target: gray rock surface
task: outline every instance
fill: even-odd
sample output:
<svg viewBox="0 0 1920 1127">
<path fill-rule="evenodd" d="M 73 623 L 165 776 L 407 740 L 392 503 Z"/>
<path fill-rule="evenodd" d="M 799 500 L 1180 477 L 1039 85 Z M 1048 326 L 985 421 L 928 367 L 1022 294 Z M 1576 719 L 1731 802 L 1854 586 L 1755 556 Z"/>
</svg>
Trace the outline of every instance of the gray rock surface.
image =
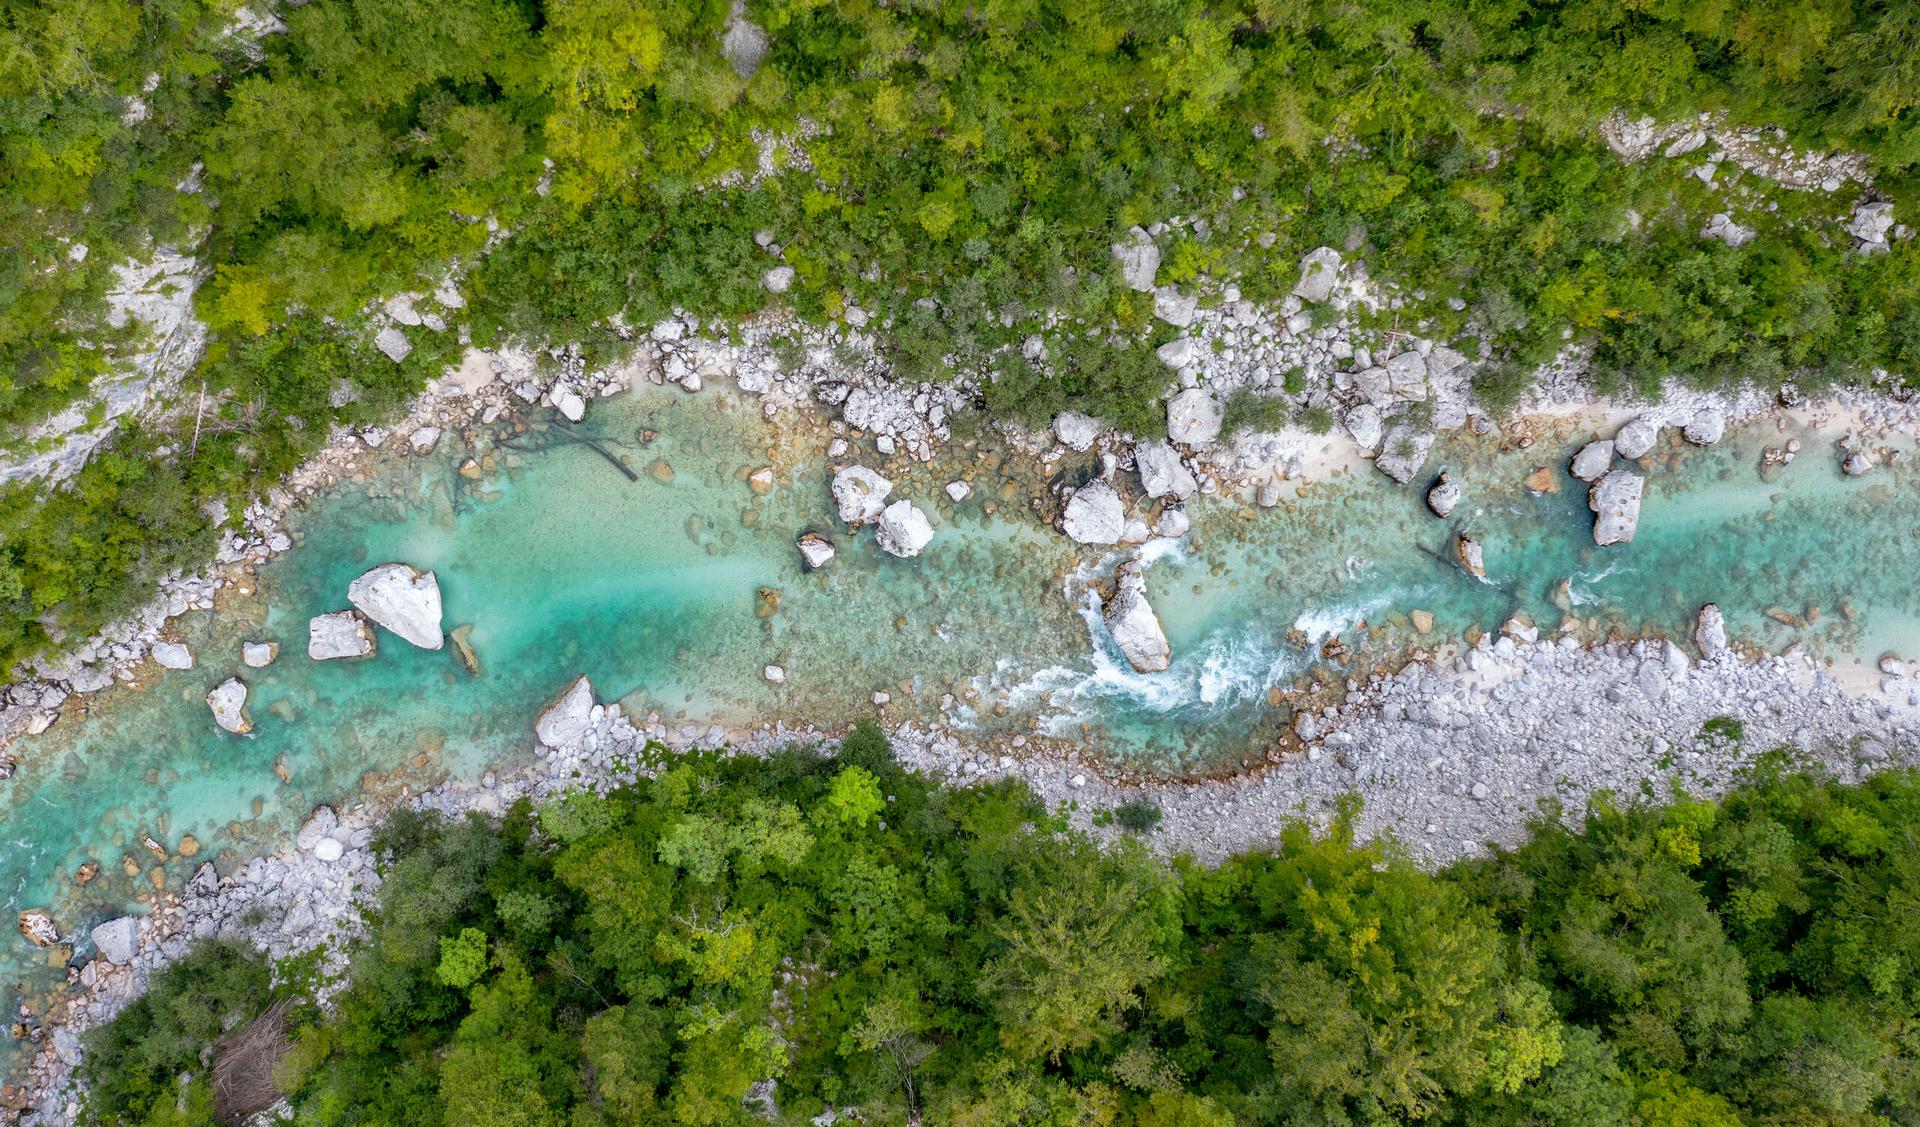
<svg viewBox="0 0 1920 1127">
<path fill-rule="evenodd" d="M 1159 286 L 1154 291 L 1154 315 L 1162 321 L 1179 328 L 1185 328 L 1192 324 L 1197 313 L 1198 301 L 1197 297 L 1173 286 Z"/>
<path fill-rule="evenodd" d="M 1139 226 L 1129 229 L 1127 241 L 1112 244 L 1112 254 L 1119 266 L 1123 282 L 1131 291 L 1152 292 L 1161 254 L 1148 232 Z"/>
<path fill-rule="evenodd" d="M 1209 391 L 1198 388 L 1190 388 L 1180 392 L 1169 400 L 1167 408 L 1169 438 L 1172 442 L 1192 447 L 1205 447 L 1219 437 L 1223 420 L 1223 407 Z"/>
<path fill-rule="evenodd" d="M 1139 443 L 1135 450 L 1135 460 L 1144 493 L 1151 498 L 1170 496 L 1184 501 L 1198 489 L 1197 480 L 1170 444 L 1159 439 Z"/>
<path fill-rule="evenodd" d="M 1707 603 L 1699 611 L 1693 630 L 1693 639 L 1697 649 L 1705 660 L 1714 660 L 1727 654 L 1729 646 L 1723 613 L 1717 604 Z"/>
<path fill-rule="evenodd" d="M 397 328 L 389 327 L 381 330 L 376 336 L 375 341 L 376 348 L 397 364 L 407 358 L 413 347 L 406 335 Z"/>
<path fill-rule="evenodd" d="M 573 682 L 543 710 L 535 724 L 535 734 L 540 743 L 550 748 L 564 747 L 578 740 L 593 728 L 593 714 L 596 707 L 592 686 L 588 678 L 582 675 Z"/>
<path fill-rule="evenodd" d="M 1104 603 L 1102 619 L 1116 645 L 1134 669 L 1142 674 L 1166 671 L 1171 661 L 1171 650 L 1163 630 L 1146 597 L 1144 571 L 1138 561 L 1129 561 L 1116 570 L 1114 594 Z"/>
<path fill-rule="evenodd" d="M 1068 448 L 1077 452 L 1084 452 L 1094 444 L 1102 425 L 1091 417 L 1075 412 L 1062 412 L 1053 419 L 1052 428 L 1057 439 Z"/>
<path fill-rule="evenodd" d="M 1428 507 L 1437 517 L 1444 518 L 1450 517 L 1459 502 L 1461 494 L 1460 488 L 1447 472 L 1442 472 L 1436 482 L 1428 492 L 1426 502 Z"/>
<path fill-rule="evenodd" d="M 1123 502 L 1112 486 L 1103 481 L 1094 481 L 1078 489 L 1063 508 L 1062 529 L 1070 539 L 1083 544 L 1108 545 L 1120 542 L 1126 525 L 1126 517 Z"/>
<path fill-rule="evenodd" d="M 1870 458 L 1864 452 L 1855 451 L 1847 454 L 1842 463 L 1842 469 L 1844 474 L 1851 477 L 1863 476 L 1871 469 L 1873 464 Z"/>
<path fill-rule="evenodd" d="M 842 468 L 834 475 L 831 490 L 841 520 L 850 526 L 856 526 L 877 520 L 886 507 L 886 499 L 892 488 L 891 481 L 865 466 L 854 465 Z"/>
<path fill-rule="evenodd" d="M 1455 537 L 1455 552 L 1456 558 L 1462 568 L 1471 575 L 1478 578 L 1484 578 L 1486 574 L 1483 548 L 1479 541 L 1473 537 L 1462 534 Z"/>
<path fill-rule="evenodd" d="M 814 532 L 806 532 L 797 539 L 796 544 L 806 566 L 810 569 L 820 569 L 833 559 L 836 553 L 835 547 L 826 537 Z"/>
<path fill-rule="evenodd" d="M 308 656 L 315 660 L 325 660 L 362 657 L 375 652 L 376 647 L 372 627 L 357 610 L 345 610 L 316 616 L 309 621 Z"/>
<path fill-rule="evenodd" d="M 229 677 L 207 693 L 207 703 L 217 724 L 226 731 L 237 734 L 246 734 L 252 727 L 245 708 L 249 690 L 246 683 L 237 677 Z"/>
<path fill-rule="evenodd" d="M 1383 437 L 1381 449 L 1375 460 L 1375 466 L 1393 480 L 1404 485 L 1413 479 L 1425 462 L 1435 438 L 1433 433 L 1407 422 L 1400 422 L 1391 427 Z"/>
<path fill-rule="evenodd" d="M 1703 407 L 1697 411 L 1683 429 L 1683 437 L 1692 444 L 1704 446 L 1716 443 L 1723 437 L 1726 426 L 1726 417 L 1723 411 L 1714 407 Z"/>
<path fill-rule="evenodd" d="M 918 555 L 933 540 L 934 532 L 924 512 L 905 499 L 900 499 L 885 507 L 877 521 L 876 542 L 882 550 L 897 557 L 910 558 Z"/>
<path fill-rule="evenodd" d="M 1658 438 L 1659 425 L 1651 416 L 1641 415 L 1621 425 L 1614 435 L 1614 451 L 1620 457 L 1629 460 L 1637 460 L 1650 452 Z"/>
<path fill-rule="evenodd" d="M 442 600 L 435 573 L 420 571 L 408 564 L 395 562 L 379 565 L 353 580 L 348 589 L 349 601 L 375 623 L 423 649 L 438 650 L 445 644 L 442 626 Z"/>
<path fill-rule="evenodd" d="M 1340 253 L 1330 247 L 1322 246 L 1306 255 L 1301 261 L 1301 277 L 1291 292 L 1304 301 L 1316 303 L 1324 302 L 1330 297 L 1338 276 L 1342 261 Z"/>
<path fill-rule="evenodd" d="M 770 41 L 766 31 L 749 20 L 743 14 L 735 13 L 729 22 L 721 39 L 722 55 L 742 81 L 751 79 L 760 68 L 770 49 Z"/>
<path fill-rule="evenodd" d="M 117 966 L 125 966 L 133 963 L 138 947 L 140 920 L 130 916 L 123 916 L 104 922 L 91 929 L 90 938 L 95 949 L 102 958 Z"/>
<path fill-rule="evenodd" d="M 188 646 L 176 642 L 160 641 L 154 643 L 150 651 L 155 662 L 164 668 L 172 670 L 187 670 L 193 668 L 194 661 Z"/>
<path fill-rule="evenodd" d="M 1590 483 L 1602 477 L 1611 467 L 1615 450 L 1615 441 L 1602 439 L 1590 442 L 1581 448 L 1572 459 L 1570 468 L 1573 476 Z"/>
<path fill-rule="evenodd" d="M 1606 474 L 1589 488 L 1589 507 L 1596 515 L 1593 533 L 1595 544 L 1602 546 L 1631 542 L 1636 530 L 1644 479 L 1628 470 L 1616 469 Z"/>
<path fill-rule="evenodd" d="M 272 664 L 277 658 L 280 644 L 276 641 L 247 641 L 242 643 L 242 658 L 245 665 L 252 668 L 263 668 Z"/>
<path fill-rule="evenodd" d="M 1355 443 L 1367 454 L 1377 453 L 1383 438 L 1383 420 L 1379 408 L 1371 403 L 1361 403 L 1349 409 L 1343 417 L 1343 425 Z"/>
</svg>

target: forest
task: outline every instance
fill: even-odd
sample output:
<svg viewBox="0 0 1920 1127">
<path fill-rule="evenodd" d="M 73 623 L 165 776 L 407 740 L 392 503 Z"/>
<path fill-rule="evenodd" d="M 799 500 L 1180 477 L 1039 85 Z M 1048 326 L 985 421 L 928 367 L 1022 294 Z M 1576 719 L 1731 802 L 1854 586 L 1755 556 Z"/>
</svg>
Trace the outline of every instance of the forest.
<svg viewBox="0 0 1920 1127">
<path fill-rule="evenodd" d="M 805 1124 L 830 1108 L 869 1124 L 1197 1126 L 1410 1122 L 1594 1127 L 1908 1123 L 1920 1115 L 1920 844 L 1920 774 L 1891 770 L 1854 785 L 1808 776 L 1773 752 L 1723 801 L 1597 796 L 1581 817 L 1545 809 L 1524 844 L 1432 873 L 1413 866 L 1391 841 L 1356 842 L 1350 806 L 1318 830 L 1293 823 L 1273 846 L 1210 868 L 1150 851 L 1158 811 L 1142 801 L 1094 817 L 1126 828 L 1100 843 L 1016 784 L 951 788 L 898 768 L 878 728 L 858 727 L 832 755 L 799 748 L 767 758 L 663 757 L 655 775 L 601 797 L 582 792 L 514 808 L 501 819 L 396 813 L 377 835 L 385 882 L 332 1009 L 311 1004 L 312 960 L 272 970 L 239 945 L 200 945 L 112 1023 L 88 1034 L 89 1123 L 127 1127 L 223 1122 L 284 1092 L 300 1125 Z M 249 1053 L 256 1083 L 215 1091 L 209 1075 Z"/>
<path fill-rule="evenodd" d="M 1906 203 L 1920 156 L 1920 9 L 1865 0 L 1503 2 L 1274 0 L 996 0 L 974 3 L 755 0 L 737 22 L 725 0 L 664 4 L 569 0 L 321 0 L 247 12 L 230 0 L 11 0 L 0 16 L 0 435 L 30 448 L 33 424 L 88 398 L 91 379 L 130 362 L 139 333 L 104 316 L 115 266 L 169 245 L 193 252 L 202 277 L 194 301 L 212 336 L 195 372 L 192 419 L 163 411 L 125 428 L 69 483 L 0 486 L 0 662 L 83 636 L 142 602 L 159 576 L 206 560 L 218 530 L 340 426 L 377 423 L 440 370 L 457 336 L 571 345 L 593 362 L 619 348 L 618 330 L 679 309 L 718 320 L 776 307 L 822 322 L 856 304 L 874 315 L 902 378 L 980 377 L 983 410 L 1032 422 L 1071 406 L 1147 434 L 1170 379 L 1143 348 L 1165 337 L 1142 296 L 1116 282 L 1108 248 L 1133 225 L 1174 219 L 1159 282 L 1231 281 L 1254 300 L 1285 293 L 1302 253 L 1324 243 L 1350 249 L 1408 302 L 1388 315 L 1492 356 L 1477 378 L 1491 408 L 1523 393 L 1536 367 L 1569 343 L 1590 347 L 1597 387 L 1654 393 L 1667 382 L 1822 385 L 1920 378 L 1920 262 L 1907 239 L 1862 257 L 1839 228 L 1858 193 L 1793 190 L 1735 170 L 1708 186 L 1680 160 L 1621 161 L 1600 142 L 1598 123 L 1615 112 L 1669 122 L 1712 111 L 1806 149 L 1861 153 L 1880 197 Z M 415 353 L 398 366 L 371 352 L 367 319 L 380 298 L 452 282 L 467 302 L 447 333 L 410 331 Z M 1708 214 L 1725 209 L 1757 235 L 1738 249 L 1699 235 Z M 796 282 L 776 299 L 759 284 L 768 259 L 756 235 L 774 238 Z M 1056 362 L 1043 371 L 1004 347 L 1035 331 L 1049 335 Z"/>
</svg>

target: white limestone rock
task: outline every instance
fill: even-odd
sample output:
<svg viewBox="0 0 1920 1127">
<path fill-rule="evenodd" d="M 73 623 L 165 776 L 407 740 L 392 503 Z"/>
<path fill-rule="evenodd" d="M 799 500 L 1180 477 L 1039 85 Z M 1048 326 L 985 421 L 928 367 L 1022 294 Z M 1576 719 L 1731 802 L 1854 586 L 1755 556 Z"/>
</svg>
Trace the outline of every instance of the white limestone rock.
<svg viewBox="0 0 1920 1127">
<path fill-rule="evenodd" d="M 1196 296 L 1188 294 L 1173 286 L 1160 286 L 1154 290 L 1154 315 L 1161 320 L 1178 328 L 1185 328 L 1191 325 L 1197 312 L 1198 300 Z"/>
<path fill-rule="evenodd" d="M 1636 530 L 1643 485 L 1642 477 L 1623 469 L 1614 469 L 1590 486 L 1589 507 L 1596 515 L 1593 533 L 1596 544 L 1602 546 L 1631 542 Z"/>
<path fill-rule="evenodd" d="M 1570 468 L 1573 476 L 1590 483 L 1604 475 L 1611 467 L 1615 450 L 1615 441 L 1602 439 L 1590 442 L 1581 448 L 1571 460 Z"/>
<path fill-rule="evenodd" d="M 1887 243 L 1889 233 L 1894 226 L 1893 203 L 1886 201 L 1858 204 L 1846 225 L 1846 230 L 1863 245 L 1863 249 L 1883 249 Z"/>
<path fill-rule="evenodd" d="M 876 542 L 882 550 L 897 557 L 908 558 L 916 556 L 933 540 L 934 532 L 925 513 L 903 498 L 887 506 L 880 515 L 876 531 Z"/>
<path fill-rule="evenodd" d="M 1211 393 L 1199 388 L 1189 388 L 1171 398 L 1167 405 L 1168 437 L 1172 442 L 1193 447 L 1202 447 L 1212 443 L 1219 436 L 1223 421 L 1223 407 Z"/>
<path fill-rule="evenodd" d="M 1358 446 L 1367 454 L 1373 454 L 1378 450 L 1383 436 L 1383 421 L 1379 408 L 1370 403 L 1362 403 L 1348 410 L 1343 417 L 1343 425 Z"/>
<path fill-rule="evenodd" d="M 796 540 L 797 547 L 807 568 L 813 570 L 823 567 L 835 557 L 836 550 L 833 544 L 825 537 L 815 532 L 806 532 Z"/>
<path fill-rule="evenodd" d="M 578 423 L 583 420 L 586 408 L 586 401 L 575 389 L 565 382 L 557 382 L 549 391 L 546 397 L 548 403 L 570 422 Z"/>
<path fill-rule="evenodd" d="M 414 431 L 408 438 L 409 448 L 416 454 L 424 454 L 431 453 L 437 445 L 442 433 L 441 428 L 436 426 L 423 426 Z"/>
<path fill-rule="evenodd" d="M 1329 298 L 1336 283 L 1342 263 L 1341 253 L 1330 247 L 1322 246 L 1306 255 L 1301 262 L 1301 276 L 1292 292 L 1304 301 L 1314 303 L 1324 302 Z"/>
<path fill-rule="evenodd" d="M 763 667 L 763 679 L 769 683 L 777 685 L 786 683 L 787 678 L 786 670 L 782 666 L 775 664 L 768 664 Z"/>
<path fill-rule="evenodd" d="M 194 660 L 188 647 L 181 643 L 166 641 L 159 641 L 152 644 L 151 653 L 154 661 L 164 668 L 172 670 L 187 670 L 193 668 Z"/>
<path fill-rule="evenodd" d="M 442 603 L 436 575 L 430 571 L 422 573 L 406 563 L 386 563 L 367 571 L 352 582 L 348 589 L 349 601 L 374 622 L 420 648 L 436 650 L 443 648 Z"/>
<path fill-rule="evenodd" d="M 1460 488 L 1447 472 L 1442 472 L 1436 482 L 1429 491 L 1426 500 L 1427 506 L 1438 518 L 1448 518 L 1457 506 L 1461 496 Z"/>
<path fill-rule="evenodd" d="M 1726 417 L 1719 409 L 1709 407 L 1698 410 L 1683 429 L 1683 436 L 1689 442 L 1696 445 L 1705 446 L 1715 444 L 1723 437 L 1726 426 Z"/>
<path fill-rule="evenodd" d="M 945 490 L 951 501 L 957 504 L 967 499 L 972 494 L 972 486 L 964 480 L 955 480 L 948 483 Z"/>
<path fill-rule="evenodd" d="M 1119 542 L 1125 530 L 1126 519 L 1122 500 L 1112 486 L 1102 480 L 1080 487 L 1068 501 L 1063 512 L 1062 529 L 1070 539 L 1083 544 L 1109 545 Z"/>
<path fill-rule="evenodd" d="M 215 721 L 222 729 L 235 734 L 246 734 L 253 728 L 245 708 L 249 690 L 247 684 L 237 677 L 230 677 L 208 692 L 206 700 Z"/>
<path fill-rule="evenodd" d="M 374 653 L 376 648 L 372 627 L 357 610 L 344 610 L 315 616 L 310 620 L 308 653 L 312 660 L 326 660 L 361 657 Z"/>
<path fill-rule="evenodd" d="M 1119 265 L 1123 282 L 1131 290 L 1144 293 L 1154 290 L 1154 280 L 1161 257 L 1161 253 L 1148 232 L 1136 225 L 1128 233 L 1128 241 L 1111 244 L 1112 255 Z"/>
<path fill-rule="evenodd" d="M 767 269 L 762 276 L 763 286 L 769 292 L 775 294 L 783 294 L 791 288 L 797 274 L 793 266 L 781 265 Z"/>
<path fill-rule="evenodd" d="M 1479 541 L 1473 537 L 1462 534 L 1456 537 L 1455 544 L 1456 557 L 1462 568 L 1475 577 L 1482 578 L 1486 576 L 1483 548 Z"/>
<path fill-rule="evenodd" d="M 1375 460 L 1376 467 L 1399 484 L 1406 484 L 1412 480 L 1424 463 L 1435 440 L 1434 434 L 1407 422 L 1399 422 L 1388 430 L 1384 436 L 1381 449 Z"/>
<path fill-rule="evenodd" d="M 396 363 L 403 362 L 412 350 L 411 341 L 398 329 L 391 326 L 382 330 L 376 335 L 375 342 L 376 347 L 391 360 Z"/>
<path fill-rule="evenodd" d="M 1091 448 L 1101 429 L 1100 423 L 1091 417 L 1074 412 L 1062 412 L 1054 418 L 1052 426 L 1055 436 L 1062 444 L 1077 452 L 1083 452 Z"/>
<path fill-rule="evenodd" d="M 865 466 L 853 465 L 842 468 L 834 476 L 831 489 L 841 520 L 849 526 L 857 526 L 877 520 L 886 506 L 886 499 L 892 488 L 891 481 Z"/>
<path fill-rule="evenodd" d="M 1872 467 L 1872 460 L 1862 451 L 1853 451 L 1846 456 L 1842 463 L 1842 469 L 1845 476 L 1854 477 L 1866 474 Z"/>
<path fill-rule="evenodd" d="M 313 853 L 316 859 L 324 863 L 332 864 L 338 862 L 344 855 L 344 846 L 337 838 L 329 836 L 321 839 L 314 844 Z"/>
<path fill-rule="evenodd" d="M 1623 424 L 1616 432 L 1614 439 L 1614 452 L 1619 456 L 1630 461 L 1646 456 L 1652 449 L 1658 437 L 1659 424 L 1648 415 L 1641 415 Z"/>
<path fill-rule="evenodd" d="M 1197 481 L 1176 450 L 1166 441 L 1154 440 L 1140 443 L 1135 450 L 1135 459 L 1143 490 L 1148 497 L 1157 498 L 1168 496 L 1184 501 L 1197 491 Z"/>
<path fill-rule="evenodd" d="M 105 922 L 91 929 L 90 938 L 97 954 L 111 964 L 117 966 L 127 966 L 133 962 L 138 949 L 139 931 L 139 920 L 131 916 L 123 916 Z"/>
<path fill-rule="evenodd" d="M 49 914 L 44 909 L 25 909 L 18 913 L 18 927 L 22 936 L 35 946 L 41 948 L 50 948 L 60 943 L 60 936 L 57 926 Z"/>
<path fill-rule="evenodd" d="M 565 747 L 585 736 L 593 727 L 592 715 L 595 705 L 593 689 L 588 678 L 582 675 L 542 710 L 535 726 L 535 734 L 540 743 L 551 748 Z"/>
<path fill-rule="evenodd" d="M 1196 362 L 1200 356 L 1198 343 L 1191 337 L 1181 336 L 1163 344 L 1156 349 L 1156 357 L 1165 365 L 1176 370 L 1188 367 Z"/>
<path fill-rule="evenodd" d="M 1693 630 L 1693 639 L 1704 660 L 1713 660 L 1727 653 L 1729 648 L 1727 632 L 1722 611 L 1716 604 L 1708 603 L 1699 611 Z"/>
<path fill-rule="evenodd" d="M 272 664 L 277 658 L 280 644 L 276 641 L 247 641 L 242 643 L 242 656 L 244 664 L 252 668 L 263 668 Z"/>
<path fill-rule="evenodd" d="M 1116 572 L 1114 593 L 1103 606 L 1103 621 L 1118 648 L 1137 672 L 1152 673 L 1164 671 L 1170 666 L 1171 649 L 1161 625 L 1146 596 L 1143 568 L 1138 561 L 1127 561 Z"/>
<path fill-rule="evenodd" d="M 1722 212 L 1713 215 L 1701 233 L 1704 237 L 1718 239 L 1731 247 L 1738 248 L 1748 244 L 1756 235 L 1756 231 L 1733 220 L 1729 214 Z"/>
<path fill-rule="evenodd" d="M 1191 526 L 1190 519 L 1182 508 L 1172 507 L 1163 511 L 1156 522 L 1154 531 L 1157 536 L 1173 539 L 1177 539 L 1187 534 Z"/>
</svg>

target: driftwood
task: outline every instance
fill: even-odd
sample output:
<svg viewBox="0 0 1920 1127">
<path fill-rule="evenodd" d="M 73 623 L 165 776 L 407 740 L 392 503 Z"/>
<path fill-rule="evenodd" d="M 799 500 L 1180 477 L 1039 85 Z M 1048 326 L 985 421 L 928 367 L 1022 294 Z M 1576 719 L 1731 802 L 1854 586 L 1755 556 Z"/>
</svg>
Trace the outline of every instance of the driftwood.
<svg viewBox="0 0 1920 1127">
<path fill-rule="evenodd" d="M 291 1048 L 284 1019 L 291 1000 L 283 998 L 271 1004 L 263 1013 L 222 1040 L 219 1045 L 213 1068 L 213 1086 L 216 1117 L 224 1124 L 238 1124 L 254 1113 L 271 1106 L 284 1095 L 273 1075 L 276 1066 Z"/>
<path fill-rule="evenodd" d="M 544 432 L 544 437 L 550 441 L 584 445 L 598 454 L 632 482 L 638 482 L 638 474 L 616 455 L 592 437 L 555 425 Z M 503 448 L 523 452 L 528 450 L 516 437 L 501 439 L 495 444 Z"/>
</svg>

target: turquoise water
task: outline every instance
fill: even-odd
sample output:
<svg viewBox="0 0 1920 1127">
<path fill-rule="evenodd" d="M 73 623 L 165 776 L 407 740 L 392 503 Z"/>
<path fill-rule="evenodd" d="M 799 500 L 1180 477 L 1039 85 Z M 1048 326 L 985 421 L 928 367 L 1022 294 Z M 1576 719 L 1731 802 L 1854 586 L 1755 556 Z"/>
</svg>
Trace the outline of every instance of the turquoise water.
<svg viewBox="0 0 1920 1127">
<path fill-rule="evenodd" d="M 289 522 L 299 546 L 259 570 L 256 590 L 186 624 L 196 670 L 144 673 L 140 689 L 113 688 L 20 748 L 21 767 L 0 789 L 0 876 L 16 907 L 48 906 L 70 933 L 149 898 L 156 879 L 175 888 L 202 859 L 230 866 L 280 842 L 312 806 L 523 762 L 538 708 L 576 675 L 589 674 L 599 695 L 673 726 L 750 725 L 773 717 L 835 725 L 876 711 L 873 693 L 889 693 L 888 719 L 946 719 L 1000 740 L 1031 731 L 1081 743 L 1130 768 L 1210 771 L 1260 757 L 1287 716 L 1288 693 L 1310 679 L 1399 664 L 1409 644 L 1437 644 L 1521 611 L 1552 630 L 1570 605 L 1583 634 L 1681 632 L 1701 602 L 1721 602 L 1736 639 L 1776 648 L 1799 640 L 1847 666 L 1920 641 L 1920 484 L 1906 467 L 1843 480 L 1827 436 L 1805 435 L 1806 453 L 1771 482 L 1756 472 L 1759 444 L 1785 435 L 1742 433 L 1712 451 L 1660 452 L 1633 545 L 1596 550 L 1579 482 L 1537 498 L 1519 484 L 1533 465 L 1559 465 L 1585 435 L 1569 433 L 1508 454 L 1461 435 L 1440 443 L 1428 468 L 1452 470 L 1466 497 L 1449 523 L 1370 470 L 1314 485 L 1268 511 L 1228 498 L 1196 498 L 1188 541 L 1152 545 L 1148 589 L 1175 648 L 1174 668 L 1149 677 L 1123 669 L 1097 626 L 1090 589 L 1112 560 L 1068 543 L 1031 510 L 1039 472 L 989 451 L 957 447 L 925 467 L 864 454 L 932 517 L 938 536 L 920 559 L 890 559 L 831 519 L 823 428 L 812 422 L 764 423 L 755 405 L 667 390 L 597 403 L 585 429 L 638 473 L 631 482 L 591 450 L 545 430 L 482 436 L 473 449 L 451 432 L 431 457 L 387 459 L 368 479 L 343 483 Z M 448 628 L 468 623 L 482 671 L 475 677 L 447 650 L 423 652 L 384 632 L 371 659 L 315 663 L 304 656 L 307 618 L 344 607 L 348 581 L 387 559 L 438 572 Z M 254 733 L 237 738 L 215 728 L 203 699 L 208 688 L 236 671 L 249 679 Z M 0 948 L 0 972 L 15 989 L 35 993 L 55 976 L 46 956 L 17 938 Z M 1482 537 L 1489 575 L 1483 583 L 1445 563 L 1455 529 Z M 822 573 L 803 573 L 793 540 L 808 528 L 830 535 L 840 554 Z M 281 659 L 263 671 L 240 666 L 241 640 L 280 640 Z M 1351 654 L 1345 667 L 1319 659 L 1321 644 L 1337 634 Z M 955 505 L 942 491 L 956 476 L 970 479 L 974 495 Z M 757 496 L 747 474 L 772 465 L 777 485 Z M 1436 617 L 1433 635 L 1416 635 L 1407 617 L 1417 609 Z M 1774 606 L 1813 623 L 1791 628 L 1765 615 Z M 477 478 L 456 472 L 470 455 L 491 457 Z M 82 887 L 72 875 L 93 860 L 101 874 Z M 787 669 L 782 687 L 761 678 L 769 662 Z M 170 851 L 163 862 L 140 844 L 148 834 Z M 1086 473 L 1091 458 L 1054 471 Z"/>
</svg>

